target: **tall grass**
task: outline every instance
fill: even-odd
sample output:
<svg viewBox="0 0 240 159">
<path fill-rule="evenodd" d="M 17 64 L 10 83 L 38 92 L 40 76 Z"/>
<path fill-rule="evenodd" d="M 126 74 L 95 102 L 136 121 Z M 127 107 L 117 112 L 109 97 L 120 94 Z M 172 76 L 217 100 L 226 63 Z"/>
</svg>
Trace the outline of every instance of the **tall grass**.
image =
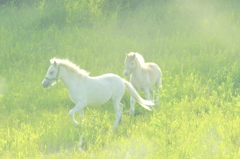
<svg viewBox="0 0 240 159">
<path fill-rule="evenodd" d="M 239 125 L 240 101 L 239 40 L 240 30 L 239 25 L 240 21 L 239 2 L 235 0 L 231 1 L 182 0 L 140 1 L 117 1 L 101 0 L 85 1 L 69 0 L 47 1 L 43 0 L 33 1 L 2 1 L 0 8 L 0 117 L 0 158 L 144 158 L 240 158 L 240 130 Z M 50 64 L 49 61 L 52 57 L 67 58 L 90 72 L 91 77 L 111 72 L 123 76 L 125 53 L 138 52 L 144 56 L 146 61 L 156 62 L 161 67 L 163 74 L 163 88 L 161 89 L 160 104 L 153 112 L 149 112 L 136 105 L 136 116 L 129 116 L 129 93 L 125 94 L 122 100 L 124 111 L 122 122 L 116 130 L 110 131 L 115 118 L 115 112 L 110 102 L 98 107 L 85 107 L 85 120 L 77 127 L 73 126 L 68 116 L 68 112 L 74 105 L 68 97 L 68 92 L 61 82 L 50 89 L 43 89 L 41 83 Z M 77 147 L 79 139 L 84 132 L 83 144 L 82 148 L 86 153 L 79 152 Z"/>
</svg>

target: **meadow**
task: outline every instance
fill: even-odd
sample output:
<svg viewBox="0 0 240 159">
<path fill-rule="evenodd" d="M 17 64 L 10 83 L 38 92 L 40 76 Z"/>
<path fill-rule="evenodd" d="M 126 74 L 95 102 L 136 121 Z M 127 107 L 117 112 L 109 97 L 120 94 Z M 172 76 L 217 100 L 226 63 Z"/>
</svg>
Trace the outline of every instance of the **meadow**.
<svg viewBox="0 0 240 159">
<path fill-rule="evenodd" d="M 199 158 L 210 159 L 214 158 L 235 159 L 240 158 L 240 30 L 240 2 L 236 0 L 227 1 L 223 0 L 120 0 L 116 1 L 106 0 L 53 0 L 49 1 L 43 0 L 12 0 L 8 1 L 2 0 L 0 4 L 0 146 L 0 158 L 72 158 L 117 158 L 138 159 L 142 158 L 155 159 Z M 73 125 L 67 113 L 75 106 L 69 98 L 67 90 L 62 82 L 58 82 L 55 86 L 49 89 L 44 89 L 41 84 L 50 65 L 49 60 L 54 57 L 68 59 L 90 72 L 90 76 L 96 76 L 108 73 L 114 73 L 128 80 L 123 74 L 125 54 L 130 52 L 137 52 L 143 55 L 146 62 L 155 62 L 161 67 L 163 74 L 163 86 L 160 90 L 160 106 L 155 108 L 152 112 L 145 110 L 136 104 L 135 116 L 129 116 L 129 103 L 130 97 L 127 90 L 122 100 L 124 112 L 122 120 L 117 129 L 113 131 L 111 129 L 115 120 L 115 113 L 111 102 L 98 107 L 85 107 L 84 121 L 78 126 Z M 79 140 L 84 132 L 82 149 L 86 152 L 80 152 L 78 148 Z M 143 93 L 139 92 L 143 98 Z"/>
</svg>

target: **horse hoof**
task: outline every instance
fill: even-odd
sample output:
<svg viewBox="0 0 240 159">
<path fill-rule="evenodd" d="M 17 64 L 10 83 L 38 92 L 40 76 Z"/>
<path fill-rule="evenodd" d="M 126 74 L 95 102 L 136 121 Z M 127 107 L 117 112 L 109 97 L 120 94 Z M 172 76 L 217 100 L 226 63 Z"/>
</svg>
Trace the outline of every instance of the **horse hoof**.
<svg viewBox="0 0 240 159">
<path fill-rule="evenodd" d="M 129 116 L 134 116 L 134 113 L 129 113 Z"/>
<path fill-rule="evenodd" d="M 79 123 L 75 121 L 75 122 L 72 123 L 76 126 L 80 125 L 79 124 Z"/>
</svg>

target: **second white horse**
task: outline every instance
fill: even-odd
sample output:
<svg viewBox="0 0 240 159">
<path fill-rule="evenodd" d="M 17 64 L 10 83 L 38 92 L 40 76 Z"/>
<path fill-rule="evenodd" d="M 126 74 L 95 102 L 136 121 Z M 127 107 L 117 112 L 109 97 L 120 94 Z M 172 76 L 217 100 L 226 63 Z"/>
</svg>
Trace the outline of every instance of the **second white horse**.
<svg viewBox="0 0 240 159">
<path fill-rule="evenodd" d="M 138 53 L 136 53 L 132 52 L 126 55 L 125 64 L 124 76 L 129 76 L 130 74 L 130 82 L 134 87 L 137 90 L 143 91 L 145 94 L 147 100 L 154 100 L 153 91 L 154 93 L 154 91 L 152 87 L 154 84 L 156 87 L 156 105 L 159 105 L 159 88 L 162 87 L 162 73 L 160 68 L 157 64 L 153 63 L 145 63 L 144 58 Z M 130 115 L 134 115 L 134 107 L 135 99 L 131 97 L 130 100 Z M 149 96 L 151 95 L 152 97 Z"/>
</svg>

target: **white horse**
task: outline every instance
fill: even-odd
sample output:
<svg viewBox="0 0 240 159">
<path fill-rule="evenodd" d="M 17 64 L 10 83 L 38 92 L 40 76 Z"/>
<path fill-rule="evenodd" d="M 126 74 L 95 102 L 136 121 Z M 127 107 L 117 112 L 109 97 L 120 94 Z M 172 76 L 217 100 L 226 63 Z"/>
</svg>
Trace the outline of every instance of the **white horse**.
<svg viewBox="0 0 240 159">
<path fill-rule="evenodd" d="M 71 110 L 70 110 L 69 114 L 74 124 L 78 124 L 74 117 L 74 115 L 78 110 L 83 119 L 83 108 L 89 105 L 101 105 L 109 101 L 113 103 L 116 113 L 116 119 L 113 128 L 116 128 L 122 116 L 122 106 L 120 102 L 125 92 L 125 87 L 128 88 L 131 95 L 142 107 L 146 109 L 151 110 L 147 105 L 155 105 L 152 101 L 142 99 L 132 85 L 132 84 L 128 82 L 116 75 L 112 74 L 107 74 L 95 77 L 90 77 L 88 72 L 80 68 L 73 63 L 68 60 L 54 58 L 50 60 L 51 64 L 43 81 L 42 86 L 46 88 L 51 86 L 56 83 L 59 79 L 63 81 L 69 92 L 71 100 L 77 105 Z"/>
<path fill-rule="evenodd" d="M 125 65 L 124 75 L 127 76 L 131 75 L 130 76 L 130 82 L 134 87 L 137 90 L 143 91 L 145 94 L 147 100 L 154 100 L 153 91 L 153 90 L 152 86 L 155 85 L 156 87 L 156 105 L 159 105 L 158 101 L 159 97 L 159 88 L 162 87 L 162 74 L 161 70 L 157 64 L 153 63 L 146 63 L 144 62 L 144 58 L 138 53 L 130 52 L 132 53 L 126 54 Z M 135 100 L 131 96 L 130 103 L 130 115 L 134 115 L 134 106 Z M 151 95 L 153 97 L 150 97 L 150 93 Z"/>
</svg>

